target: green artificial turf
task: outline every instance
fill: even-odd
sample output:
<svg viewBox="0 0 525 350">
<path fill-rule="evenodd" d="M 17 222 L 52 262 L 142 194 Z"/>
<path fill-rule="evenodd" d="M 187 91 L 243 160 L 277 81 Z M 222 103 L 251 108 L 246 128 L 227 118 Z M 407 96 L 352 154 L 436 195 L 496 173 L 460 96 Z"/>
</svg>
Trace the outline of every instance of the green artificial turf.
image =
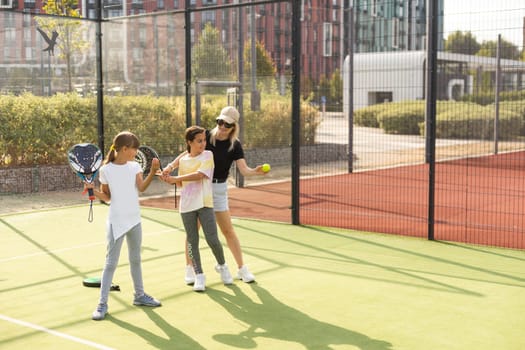
<svg viewBox="0 0 525 350">
<path fill-rule="evenodd" d="M 258 280 L 250 285 L 236 280 L 233 286 L 224 286 L 214 268 L 215 261 L 205 241 L 201 239 L 201 253 L 207 280 L 207 292 L 197 293 L 184 284 L 184 233 L 178 212 L 143 208 L 143 273 L 146 292 L 162 301 L 162 308 L 133 307 L 133 292 L 125 243 L 113 283 L 119 284 L 121 291 L 111 291 L 107 319 L 98 322 L 91 320 L 91 314 L 97 304 L 99 289 L 82 287 L 83 278 L 100 276 L 105 257 L 105 225 L 108 207 L 97 204 L 94 209 L 95 222 L 87 223 L 87 206 L 81 206 L 0 216 L 0 348 L 27 349 L 284 349 L 507 349 L 525 350 L 525 251 L 507 250 L 329 228 L 297 226 L 279 223 L 235 219 L 234 224 L 242 245 L 245 261 Z M 228 248 L 224 245 L 226 259 L 232 273 L 236 273 L 236 265 Z"/>
</svg>

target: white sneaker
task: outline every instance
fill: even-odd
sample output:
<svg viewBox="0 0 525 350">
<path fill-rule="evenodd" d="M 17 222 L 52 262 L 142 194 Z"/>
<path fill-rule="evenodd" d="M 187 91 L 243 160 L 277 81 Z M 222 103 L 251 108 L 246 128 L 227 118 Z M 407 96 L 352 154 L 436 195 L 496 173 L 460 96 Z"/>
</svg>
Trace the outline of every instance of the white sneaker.
<svg viewBox="0 0 525 350">
<path fill-rule="evenodd" d="M 246 265 L 244 265 L 238 270 L 237 277 L 237 278 L 241 280 L 246 283 L 250 283 L 255 281 L 255 277 L 254 276 L 248 269 Z"/>
<path fill-rule="evenodd" d="M 185 275 L 184 280 L 187 285 L 191 285 L 195 283 L 195 274 L 192 266 L 191 265 L 187 265 L 185 268 Z"/>
<path fill-rule="evenodd" d="M 93 310 L 92 317 L 92 319 L 95 320 L 103 320 L 108 312 L 108 307 L 107 303 L 99 303 L 96 308 L 94 312 Z"/>
<path fill-rule="evenodd" d="M 217 265 L 216 264 L 215 269 L 221 276 L 221 278 L 224 284 L 228 285 L 233 284 L 233 279 L 228 268 L 227 264 L 222 264 L 224 265 Z"/>
<path fill-rule="evenodd" d="M 205 275 L 203 273 L 195 275 L 195 279 L 193 287 L 193 290 L 198 292 L 205 291 Z"/>
</svg>

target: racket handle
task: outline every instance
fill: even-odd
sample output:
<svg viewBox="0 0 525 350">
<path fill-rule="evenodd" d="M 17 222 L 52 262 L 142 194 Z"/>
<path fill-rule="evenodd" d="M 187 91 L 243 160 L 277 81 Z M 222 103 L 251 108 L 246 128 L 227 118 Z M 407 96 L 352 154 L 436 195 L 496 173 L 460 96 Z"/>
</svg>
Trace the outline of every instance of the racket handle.
<svg viewBox="0 0 525 350">
<path fill-rule="evenodd" d="M 94 194 L 94 190 L 91 188 L 88 189 L 88 194 L 89 200 L 93 201 L 94 200 L 96 199 Z"/>
</svg>

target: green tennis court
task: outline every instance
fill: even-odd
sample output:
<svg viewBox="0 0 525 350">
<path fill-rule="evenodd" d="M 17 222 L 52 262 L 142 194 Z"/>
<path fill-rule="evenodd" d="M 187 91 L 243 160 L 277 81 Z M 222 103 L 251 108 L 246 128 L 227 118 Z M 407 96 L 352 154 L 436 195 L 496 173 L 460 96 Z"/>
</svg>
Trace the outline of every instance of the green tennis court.
<svg viewBox="0 0 525 350">
<path fill-rule="evenodd" d="M 50 210 L 0 215 L 0 348 L 13 349 L 342 349 L 525 349 L 525 251 L 510 250 L 427 241 L 420 239 L 319 227 L 308 227 L 269 222 L 236 219 L 234 223 L 244 249 L 245 259 L 256 276 L 257 283 L 245 284 L 237 280 L 233 286 L 224 286 L 213 269 L 214 259 L 205 242 L 201 241 L 203 264 L 207 278 L 206 293 L 196 293 L 183 283 L 184 263 L 184 234 L 179 214 L 174 211 L 143 208 L 143 272 L 146 291 L 163 302 L 163 306 L 156 309 L 132 306 L 133 294 L 125 244 L 114 280 L 122 290 L 111 292 L 108 317 L 101 322 L 91 321 L 91 313 L 97 304 L 99 289 L 82 287 L 83 278 L 100 276 L 105 254 L 105 224 L 108 206 L 95 205 L 93 223 L 87 223 L 87 207 L 83 205 Z M 227 261 L 234 273 L 234 259 L 225 247 Z"/>
</svg>

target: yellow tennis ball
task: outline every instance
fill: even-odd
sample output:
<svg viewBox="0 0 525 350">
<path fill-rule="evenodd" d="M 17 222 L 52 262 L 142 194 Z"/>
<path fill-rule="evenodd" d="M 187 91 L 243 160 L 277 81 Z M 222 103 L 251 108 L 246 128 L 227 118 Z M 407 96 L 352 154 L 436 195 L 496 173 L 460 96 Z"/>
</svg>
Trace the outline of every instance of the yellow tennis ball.
<svg viewBox="0 0 525 350">
<path fill-rule="evenodd" d="M 267 163 L 266 163 L 262 165 L 262 171 L 265 172 L 265 173 L 270 171 L 271 169 L 270 165 Z"/>
</svg>

